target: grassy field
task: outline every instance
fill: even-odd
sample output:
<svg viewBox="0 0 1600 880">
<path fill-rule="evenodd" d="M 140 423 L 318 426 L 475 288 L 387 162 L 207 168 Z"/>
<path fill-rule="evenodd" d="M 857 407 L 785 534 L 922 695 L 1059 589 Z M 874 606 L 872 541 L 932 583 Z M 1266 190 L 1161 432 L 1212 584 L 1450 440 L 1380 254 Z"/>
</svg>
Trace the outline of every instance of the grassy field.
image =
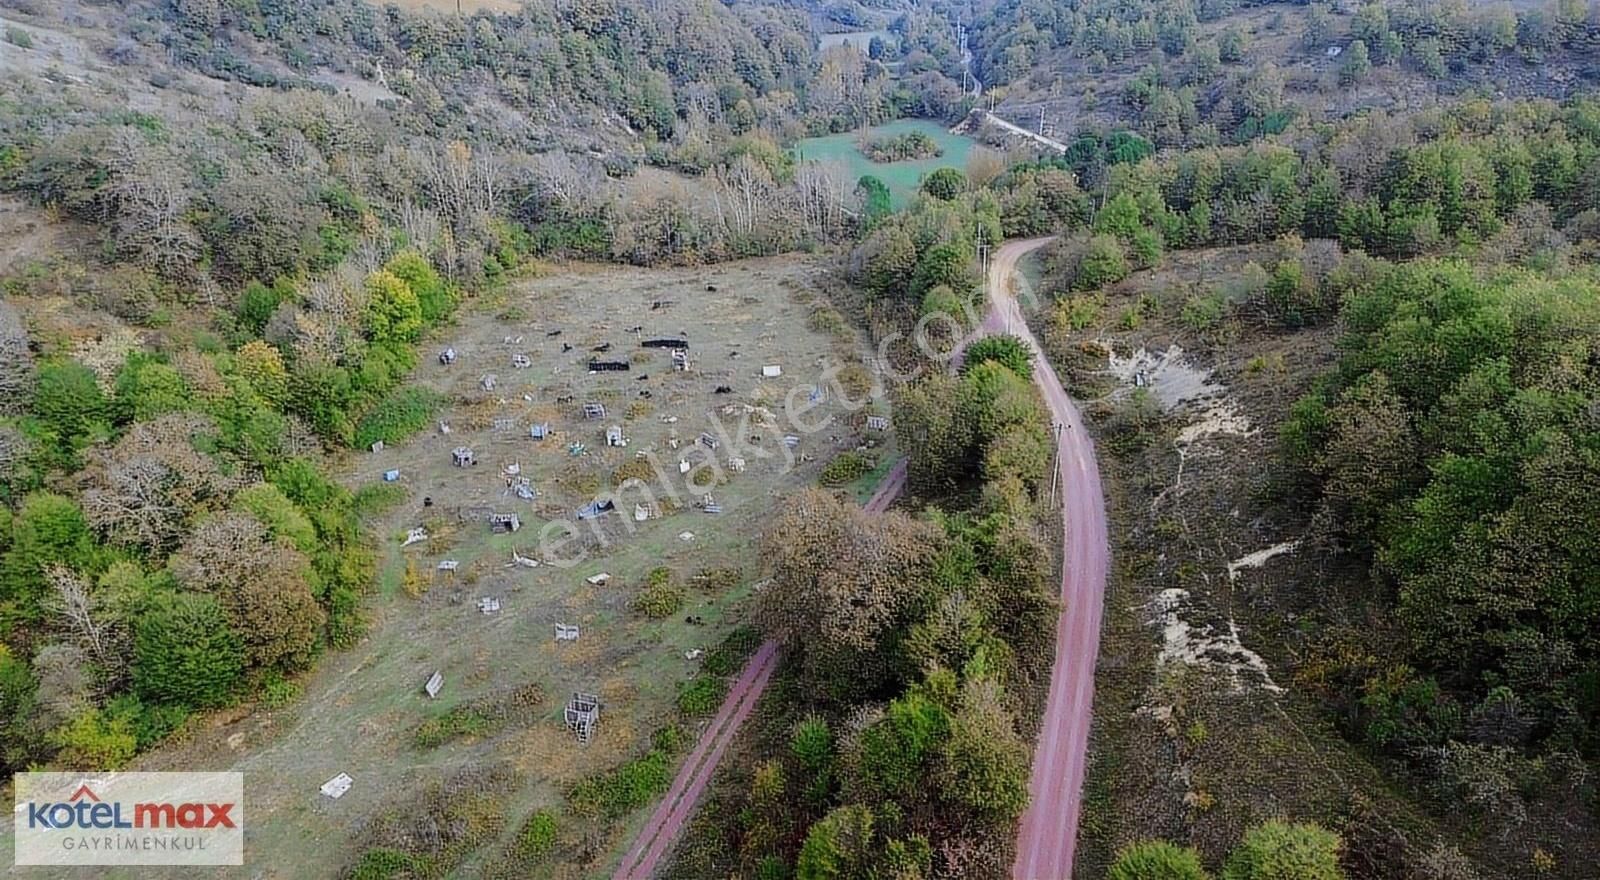
<svg viewBox="0 0 1600 880">
<path fill-rule="evenodd" d="M 890 47 L 897 45 L 899 39 L 887 30 L 866 30 L 837 33 L 820 34 L 819 39 L 819 50 L 825 50 L 848 43 L 857 48 L 866 51 L 871 41 L 875 37 L 879 38 Z"/>
<path fill-rule="evenodd" d="M 385 470 L 400 469 L 404 497 L 374 524 L 382 540 L 384 590 L 368 602 L 372 632 L 354 649 L 330 655 L 302 682 L 303 696 L 281 709 L 214 718 L 210 727 L 141 761 L 141 769 L 232 768 L 247 773 L 247 866 L 237 877 L 330 877 L 374 842 L 361 830 L 377 814 L 413 799 L 425 784 L 466 768 L 509 770 L 513 783 L 493 804 L 501 819 L 462 862 L 462 877 L 506 873 L 496 861 L 526 817 L 540 807 L 560 813 L 569 787 L 646 752 L 653 729 L 677 722 L 676 694 L 700 667 L 685 652 L 715 647 L 740 620 L 759 567 L 756 537 L 783 494 L 809 482 L 834 454 L 863 442 L 857 414 L 834 392 L 806 416 L 807 431 L 790 423 L 785 398 L 807 401 L 826 364 L 855 356 L 854 335 L 835 337 L 809 329 L 825 261 L 809 258 L 776 258 L 703 269 L 662 271 L 577 266 L 517 284 L 475 305 L 436 342 L 459 352 L 454 365 L 440 365 L 430 349 L 412 380 L 445 396 L 450 435 L 431 429 L 380 452 L 354 456 L 346 471 L 351 487 L 376 486 Z M 536 557 L 543 523 L 573 520 L 573 510 L 613 484 L 615 470 L 656 455 L 677 498 L 651 478 L 663 515 L 635 523 L 632 496 L 575 542 L 586 558 L 573 566 L 512 567 L 512 550 Z M 610 822 L 563 816 L 560 844 L 538 875 L 575 878 L 604 871 L 642 815 L 632 813 Z M 538 706 L 487 732 L 472 731 L 429 749 L 417 745 L 417 727 L 457 706 L 492 707 L 528 686 L 544 693 Z M 712 491 L 726 512 L 718 516 L 695 509 L 700 497 L 684 486 L 676 465 L 702 430 L 724 435 L 719 457 L 744 457 L 744 472 L 727 471 Z M 678 613 L 652 621 L 631 608 L 650 570 L 665 565 L 687 591 Z M 581 747 L 560 720 L 565 699 L 576 690 L 599 693 L 605 702 L 598 734 Z M 653 335 L 688 338 L 692 370 L 674 372 L 666 351 L 639 345 Z M 520 514 L 521 532 L 491 536 L 487 523 L 461 519 L 479 508 Z M 501 469 L 515 462 L 539 493 L 530 503 L 508 492 Z M 356 778 L 351 791 L 336 802 L 318 794 L 319 785 L 342 770 Z M 552 638 L 555 622 L 581 625 L 581 640 L 558 646 Z M 588 372 L 590 357 L 629 361 L 628 372 Z M 421 685 L 437 669 L 446 681 L 440 698 L 428 700 Z M 602 421 L 582 418 L 583 401 L 603 402 L 611 412 Z M 451 448 L 473 447 L 477 466 L 453 467 Z M 606 448 L 604 429 L 621 425 L 629 446 Z M 406 529 L 427 527 L 431 538 L 401 549 Z M 532 422 L 548 422 L 556 434 L 542 442 L 529 439 Z M 503 602 L 499 614 L 481 614 L 475 603 L 486 596 Z M 784 434 L 800 437 L 792 462 L 785 458 Z M 490 372 L 499 378 L 494 392 L 484 392 L 479 379 Z M 460 563 L 454 576 L 435 570 L 444 558 Z M 763 365 L 782 365 L 782 377 L 762 378 Z M 730 568 L 713 587 L 698 576 Z M 603 586 L 586 582 L 601 571 L 611 576 Z M 515 354 L 527 355 L 532 366 L 513 367 Z M 410 570 L 413 590 L 400 590 Z"/>
<path fill-rule="evenodd" d="M 940 167 L 965 168 L 968 156 L 976 142 L 963 136 L 953 134 L 936 122 L 925 120 L 899 120 L 861 132 L 852 132 L 802 140 L 795 147 L 804 159 L 838 163 L 844 167 L 847 177 L 852 180 L 870 174 L 880 178 L 891 190 L 895 207 L 902 207 L 916 191 L 924 175 Z M 906 134 L 913 131 L 919 131 L 933 138 L 943 150 L 943 155 L 934 158 L 886 163 L 873 162 L 863 155 L 858 145 L 863 136 L 872 137 Z"/>
</svg>

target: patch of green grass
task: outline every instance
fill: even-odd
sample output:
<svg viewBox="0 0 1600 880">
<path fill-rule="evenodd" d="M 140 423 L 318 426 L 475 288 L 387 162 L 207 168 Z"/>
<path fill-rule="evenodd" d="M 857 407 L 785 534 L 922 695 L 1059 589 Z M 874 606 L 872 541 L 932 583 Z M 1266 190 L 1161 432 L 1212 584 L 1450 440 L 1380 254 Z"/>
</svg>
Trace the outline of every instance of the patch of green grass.
<svg viewBox="0 0 1600 880">
<path fill-rule="evenodd" d="M 465 705 L 455 707 L 444 714 L 424 721 L 413 731 L 413 742 L 421 749 L 431 749 L 455 739 L 486 736 L 499 727 L 500 722 L 475 706 Z"/>
<path fill-rule="evenodd" d="M 761 639 L 760 633 L 755 627 L 746 625 L 732 630 L 724 639 L 722 643 L 708 654 L 702 665 L 702 672 L 715 676 L 729 676 L 738 671 L 745 661 L 759 646 Z"/>
<path fill-rule="evenodd" d="M 548 810 L 538 810 L 532 814 L 519 830 L 513 844 L 513 856 L 526 861 L 538 860 L 548 854 L 554 846 L 557 838 L 558 826 L 555 814 Z"/>
<path fill-rule="evenodd" d="M 579 782 L 568 791 L 567 799 L 574 813 L 587 817 L 619 818 L 650 803 L 666 789 L 671 779 L 671 758 L 678 745 L 680 736 L 674 727 L 656 732 L 651 750 L 612 769 Z"/>
<path fill-rule="evenodd" d="M 378 441 L 390 444 L 403 440 L 425 427 L 443 402 L 442 396 L 430 389 L 414 386 L 406 386 L 393 391 L 380 400 L 359 419 L 355 433 L 355 448 L 365 448 Z"/>
<path fill-rule="evenodd" d="M 647 574 L 647 587 L 634 598 L 632 605 L 635 611 L 653 619 L 660 619 L 674 615 L 682 608 L 686 598 L 686 593 L 683 587 L 673 582 L 671 570 L 664 567 L 658 567 Z"/>
<path fill-rule="evenodd" d="M 409 494 L 408 490 L 399 484 L 386 482 L 364 486 L 353 493 L 352 508 L 356 515 L 363 518 L 380 515 L 403 503 Z"/>
</svg>

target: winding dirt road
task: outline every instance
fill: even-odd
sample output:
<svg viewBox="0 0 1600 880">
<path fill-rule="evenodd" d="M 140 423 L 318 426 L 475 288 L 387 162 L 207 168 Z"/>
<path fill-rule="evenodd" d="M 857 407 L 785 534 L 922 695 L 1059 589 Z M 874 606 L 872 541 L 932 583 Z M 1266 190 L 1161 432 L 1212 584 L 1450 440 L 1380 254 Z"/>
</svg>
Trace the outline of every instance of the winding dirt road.
<svg viewBox="0 0 1600 880">
<path fill-rule="evenodd" d="M 768 640 L 758 648 L 734 683 L 721 707 L 680 769 L 671 786 L 612 876 L 614 880 L 650 880 L 680 836 L 683 828 L 692 816 L 724 753 L 764 691 L 778 662 L 778 644 Z M 887 472 L 873 495 L 863 506 L 867 512 L 884 512 L 898 497 L 906 485 L 906 462 L 902 458 Z"/>
<path fill-rule="evenodd" d="M 1081 417 L 1029 329 L 1011 285 L 1018 259 L 1048 242 L 1049 238 L 1009 242 L 996 250 L 987 280 L 991 307 L 983 326 L 987 333 L 1011 333 L 1023 339 L 1034 351 L 1034 378 L 1057 426 L 1064 555 L 1056 649 L 1045 713 L 1033 757 L 1029 804 L 1019 826 L 1012 880 L 1070 880 L 1080 809 L 1107 569 L 1108 543 L 1104 501 L 1093 444 Z"/>
</svg>

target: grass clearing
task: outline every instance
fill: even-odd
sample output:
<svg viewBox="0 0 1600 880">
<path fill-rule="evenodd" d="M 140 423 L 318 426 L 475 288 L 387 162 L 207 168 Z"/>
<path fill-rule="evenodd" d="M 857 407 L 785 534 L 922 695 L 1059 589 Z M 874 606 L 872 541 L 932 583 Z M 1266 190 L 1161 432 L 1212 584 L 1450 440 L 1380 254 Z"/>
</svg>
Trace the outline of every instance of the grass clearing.
<svg viewBox="0 0 1600 880">
<path fill-rule="evenodd" d="M 650 732 L 680 723 L 680 696 L 700 678 L 734 675 L 760 636 L 742 626 L 753 580 L 758 578 L 757 536 L 783 494 L 815 481 L 826 461 L 882 436 L 868 435 L 834 388 L 807 418 L 825 425 L 812 434 L 784 426 L 783 405 L 791 390 L 822 381 L 828 363 L 856 360 L 855 341 L 810 329 L 810 316 L 832 278 L 826 257 L 785 257 L 674 271 L 572 265 L 509 284 L 485 303 L 465 303 L 454 325 L 424 350 L 410 384 L 438 396 L 448 436 L 429 425 L 381 452 L 349 454 L 344 475 L 380 541 L 380 587 L 364 606 L 371 626 L 356 647 L 327 655 L 314 672 L 295 682 L 304 695 L 269 711 L 232 715 L 141 759 L 138 770 L 202 766 L 243 770 L 252 801 L 247 866 L 274 852 L 296 850 L 296 876 L 333 877 L 374 843 L 349 836 L 389 805 L 416 796 L 445 771 L 506 769 L 511 779 L 496 800 L 501 820 L 449 855 L 461 876 L 586 876 L 602 873 L 619 857 L 657 779 L 675 773 L 682 749 L 663 749 Z M 570 568 L 513 566 L 511 555 L 536 556 L 544 523 L 573 520 L 575 509 L 638 471 L 639 452 L 653 457 L 676 497 L 659 488 L 648 519 L 634 521 L 634 495 L 580 533 L 583 558 Z M 727 470 L 710 490 L 724 513 L 706 514 L 676 466 L 702 431 L 723 431 L 719 457 L 743 456 L 744 471 Z M 564 727 L 561 710 L 572 691 L 596 692 L 604 703 L 596 737 L 582 747 Z M 513 847 L 522 826 L 541 809 L 558 817 L 556 838 L 533 871 Z M 682 594 L 682 608 L 664 617 L 650 618 L 632 610 L 659 567 Z M 665 350 L 641 347 L 639 338 L 688 337 L 693 369 L 676 373 Z M 508 721 L 494 714 L 504 696 L 529 685 L 542 689 L 545 701 Z M 518 512 L 523 526 L 516 534 L 493 534 L 479 517 L 484 510 Z M 511 493 L 501 472 L 516 463 L 538 493 L 530 502 Z M 318 786 L 341 771 L 356 781 L 337 802 L 318 795 Z M 631 361 L 628 372 L 589 373 L 590 357 Z M 450 452 L 457 445 L 475 450 L 477 466 L 454 468 Z M 425 696 L 422 683 L 437 669 L 446 681 L 438 701 Z M 555 623 L 579 625 L 579 641 L 555 643 Z M 583 804 L 606 822 L 568 816 L 574 790 Z M 581 403 L 603 401 L 612 417 L 586 421 Z M 605 427 L 621 425 L 629 446 L 606 447 Z M 650 413 L 625 421 L 621 415 L 632 402 L 649 403 Z M 531 423 L 549 423 L 553 434 L 541 442 L 528 436 Z M 422 526 L 430 538 L 401 548 L 407 530 Z M 433 352 L 455 346 L 457 363 L 440 366 Z M 401 588 L 409 568 L 419 582 L 416 599 Z M 480 613 L 477 600 L 499 598 L 500 613 Z M 782 365 L 782 377 L 763 378 L 763 365 Z M 782 443 L 785 432 L 802 438 L 792 452 Z M 486 373 L 498 375 L 493 392 L 480 387 Z M 382 482 L 390 469 L 402 470 L 398 483 Z M 436 569 L 446 559 L 458 562 L 454 573 Z"/>
<path fill-rule="evenodd" d="M 951 133 L 937 122 L 919 119 L 905 119 L 874 127 L 863 132 L 851 132 L 801 140 L 795 148 L 804 159 L 842 164 L 847 178 L 852 181 L 869 174 L 879 178 L 889 187 L 894 207 L 903 207 L 919 188 L 922 177 L 935 169 L 947 167 L 965 170 L 968 157 L 976 142 L 964 136 Z M 919 132 L 928 136 L 943 150 L 942 155 L 932 158 L 881 163 L 871 161 L 860 151 L 859 142 L 863 137 L 870 139 L 908 134 L 912 132 Z"/>
</svg>

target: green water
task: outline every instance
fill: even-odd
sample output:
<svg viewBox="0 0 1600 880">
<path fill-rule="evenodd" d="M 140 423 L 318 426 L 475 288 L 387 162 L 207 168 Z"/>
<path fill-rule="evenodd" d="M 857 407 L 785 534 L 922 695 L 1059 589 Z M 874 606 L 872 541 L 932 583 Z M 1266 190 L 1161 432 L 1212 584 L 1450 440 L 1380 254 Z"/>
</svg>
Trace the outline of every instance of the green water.
<svg viewBox="0 0 1600 880">
<path fill-rule="evenodd" d="M 851 181 L 869 173 L 879 178 L 890 188 L 895 208 L 903 207 L 917 189 L 923 175 L 944 166 L 965 170 L 968 155 L 976 142 L 966 137 L 952 134 L 939 123 L 928 120 L 900 120 L 870 129 L 866 138 L 919 131 L 931 137 L 944 151 L 938 158 L 881 163 L 872 162 L 859 151 L 858 142 L 863 136 L 860 131 L 802 140 L 795 147 L 803 159 L 843 164 Z"/>
</svg>

